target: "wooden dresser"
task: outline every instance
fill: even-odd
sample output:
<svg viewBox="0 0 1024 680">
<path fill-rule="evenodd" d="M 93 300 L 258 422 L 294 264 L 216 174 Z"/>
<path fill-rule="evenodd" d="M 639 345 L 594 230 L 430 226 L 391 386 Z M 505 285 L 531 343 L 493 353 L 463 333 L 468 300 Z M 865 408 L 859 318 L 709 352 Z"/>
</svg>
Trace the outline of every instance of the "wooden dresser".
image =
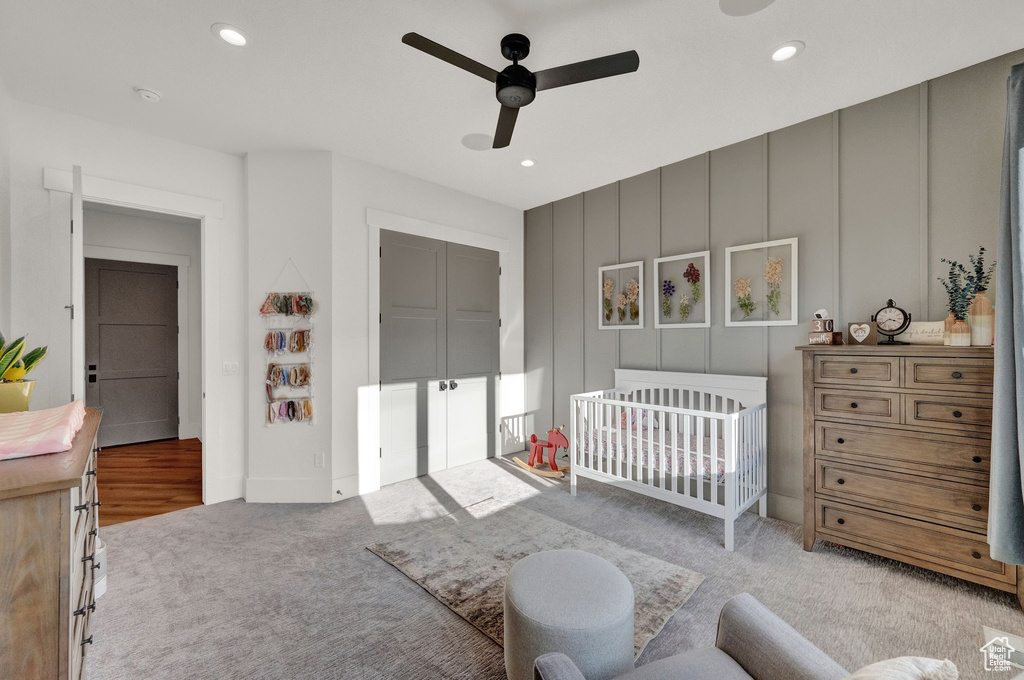
<svg viewBox="0 0 1024 680">
<path fill-rule="evenodd" d="M 85 653 L 92 640 L 89 630 L 89 616 L 94 609 L 93 578 L 97 565 L 93 556 L 97 532 L 96 432 L 101 418 L 98 411 L 88 408 L 84 424 L 68 452 L 0 461 L 0 678 L 75 679 L 82 677 Z"/>
<path fill-rule="evenodd" d="M 1016 594 L 1024 609 L 1024 569 L 990 559 L 986 538 L 988 506 L 993 370 L 993 350 L 987 347 L 883 346 L 799 346 L 803 353 L 804 431 L 804 549 L 810 551 L 818 538 L 902 561 Z"/>
</svg>

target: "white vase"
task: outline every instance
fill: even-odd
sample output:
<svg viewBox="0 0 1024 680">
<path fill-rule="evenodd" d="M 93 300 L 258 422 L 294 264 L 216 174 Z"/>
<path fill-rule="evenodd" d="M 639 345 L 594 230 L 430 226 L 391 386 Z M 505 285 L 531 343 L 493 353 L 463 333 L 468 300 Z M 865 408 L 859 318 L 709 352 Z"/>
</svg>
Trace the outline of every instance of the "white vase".
<svg viewBox="0 0 1024 680">
<path fill-rule="evenodd" d="M 992 302 L 986 295 L 986 291 L 983 289 L 978 291 L 970 305 L 968 319 L 971 331 L 971 346 L 991 346 L 993 341 L 994 313 Z"/>
</svg>

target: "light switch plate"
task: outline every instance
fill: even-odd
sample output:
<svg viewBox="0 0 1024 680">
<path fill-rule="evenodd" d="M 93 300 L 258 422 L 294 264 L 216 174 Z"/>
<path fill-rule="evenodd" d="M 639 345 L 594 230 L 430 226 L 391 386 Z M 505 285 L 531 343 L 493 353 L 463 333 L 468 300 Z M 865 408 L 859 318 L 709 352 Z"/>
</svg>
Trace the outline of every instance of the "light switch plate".
<svg viewBox="0 0 1024 680">
<path fill-rule="evenodd" d="M 224 361 L 223 364 L 223 375 L 238 375 L 239 371 L 239 362 L 235 361 Z"/>
</svg>

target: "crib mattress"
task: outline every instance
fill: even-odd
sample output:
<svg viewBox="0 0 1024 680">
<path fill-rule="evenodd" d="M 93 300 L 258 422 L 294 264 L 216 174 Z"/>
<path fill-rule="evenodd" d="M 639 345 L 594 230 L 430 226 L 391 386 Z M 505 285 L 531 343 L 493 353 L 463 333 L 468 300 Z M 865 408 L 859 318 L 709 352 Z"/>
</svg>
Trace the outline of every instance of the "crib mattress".
<svg viewBox="0 0 1024 680">
<path fill-rule="evenodd" d="M 638 431 L 621 430 L 623 455 L 620 459 L 619 442 L 620 431 L 606 428 L 604 430 L 592 433 L 589 438 L 584 438 L 584 453 L 589 454 L 592 449 L 607 456 L 616 464 L 621 460 L 625 461 L 627 451 L 629 465 L 635 466 L 639 460 L 642 467 L 646 470 L 653 449 L 653 468 L 658 471 L 671 469 L 673 448 L 670 433 L 665 433 L 665 443 L 663 452 L 658 429 L 653 432 L 653 442 L 649 441 L 647 427 L 641 433 L 642 441 L 638 443 L 636 439 Z M 716 483 L 721 484 L 724 479 L 724 441 L 716 438 L 715 457 L 711 455 L 713 440 L 709 437 L 703 437 L 702 447 L 698 448 L 698 437 L 691 434 L 688 448 L 683 435 L 677 435 L 678 454 L 674 474 L 678 476 L 686 476 L 686 457 L 689 456 L 690 468 L 694 477 L 699 475 L 706 481 L 711 482 L 713 469 Z M 603 445 L 598 448 L 599 437 Z M 632 436 L 631 440 L 627 442 L 627 436 Z"/>
</svg>

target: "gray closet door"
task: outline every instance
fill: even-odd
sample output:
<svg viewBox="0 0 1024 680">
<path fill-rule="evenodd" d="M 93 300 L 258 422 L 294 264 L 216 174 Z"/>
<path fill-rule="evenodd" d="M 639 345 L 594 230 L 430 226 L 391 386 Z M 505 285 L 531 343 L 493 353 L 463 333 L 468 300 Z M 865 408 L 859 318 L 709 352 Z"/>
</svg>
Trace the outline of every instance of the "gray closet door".
<svg viewBox="0 0 1024 680">
<path fill-rule="evenodd" d="M 387 484 L 445 469 L 446 464 L 446 392 L 441 390 L 442 381 L 446 390 L 446 242 L 383 230 L 381 234 L 380 287 L 381 320 L 380 341 L 381 410 L 381 484 Z"/>
<path fill-rule="evenodd" d="M 447 461 L 448 467 L 493 457 L 495 450 L 496 395 L 499 367 L 499 265 L 497 252 L 451 243 L 447 243 L 447 374 L 449 381 L 447 410 L 448 432 Z"/>
<path fill-rule="evenodd" d="M 178 436 L 177 267 L 85 258 L 85 321 L 86 405 L 103 408 L 103 418 L 98 435 L 99 446 L 108 446 L 172 438 Z"/>
</svg>

